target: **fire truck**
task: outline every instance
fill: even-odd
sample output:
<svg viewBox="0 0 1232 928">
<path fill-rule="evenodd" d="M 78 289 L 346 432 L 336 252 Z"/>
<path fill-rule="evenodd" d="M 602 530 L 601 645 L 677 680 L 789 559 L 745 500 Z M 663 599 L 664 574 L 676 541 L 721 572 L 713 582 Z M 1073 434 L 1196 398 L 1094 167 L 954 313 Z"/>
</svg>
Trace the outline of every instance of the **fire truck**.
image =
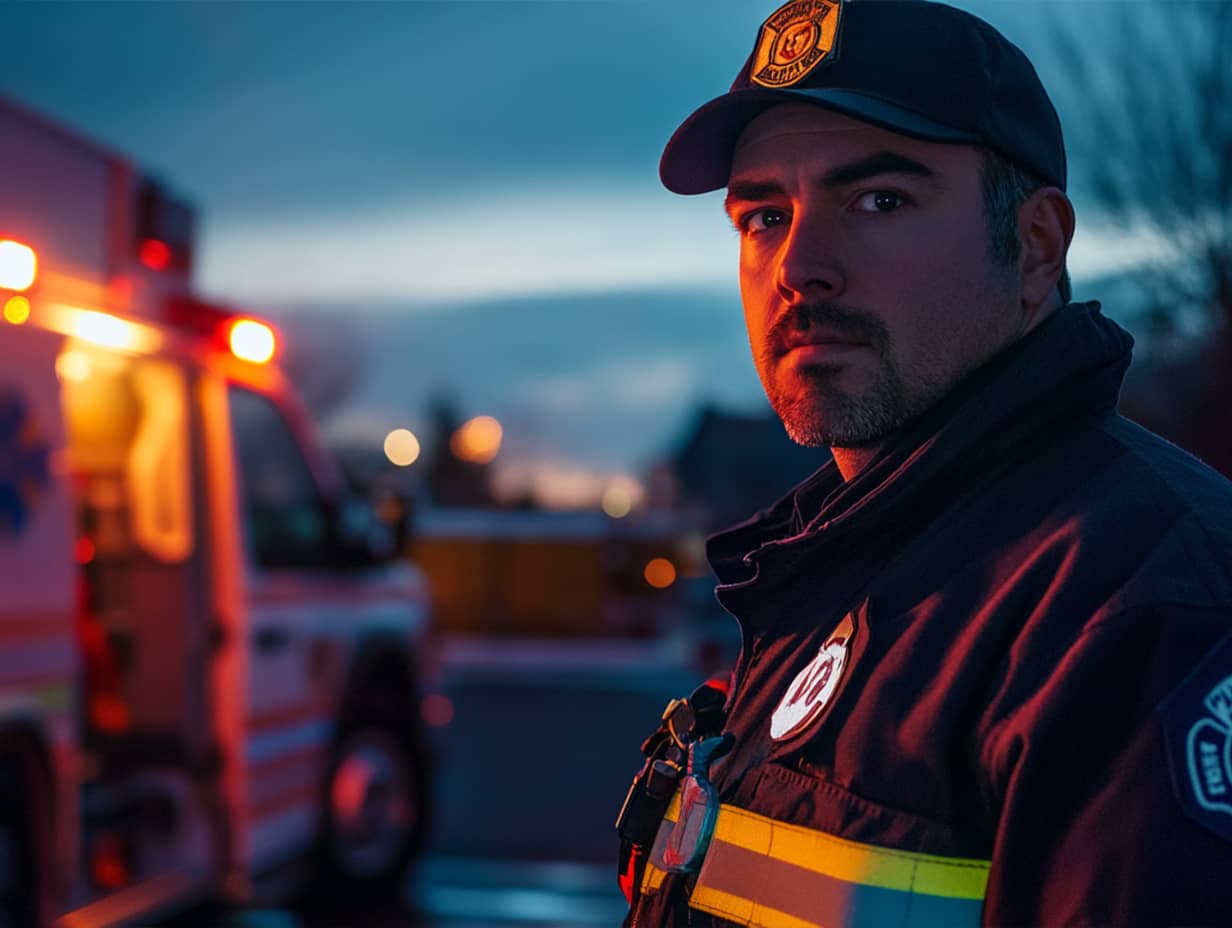
<svg viewBox="0 0 1232 928">
<path fill-rule="evenodd" d="M 367 502 L 350 494 L 277 363 L 278 333 L 265 321 L 203 302 L 191 290 L 194 212 L 127 160 L 0 97 L 0 666 L 0 925 L 74 928 L 143 923 L 206 898 L 252 898 L 308 885 L 339 887 L 358 899 L 395 889 L 423 834 L 429 767 L 417 697 L 431 620 L 427 583 Z"/>
</svg>

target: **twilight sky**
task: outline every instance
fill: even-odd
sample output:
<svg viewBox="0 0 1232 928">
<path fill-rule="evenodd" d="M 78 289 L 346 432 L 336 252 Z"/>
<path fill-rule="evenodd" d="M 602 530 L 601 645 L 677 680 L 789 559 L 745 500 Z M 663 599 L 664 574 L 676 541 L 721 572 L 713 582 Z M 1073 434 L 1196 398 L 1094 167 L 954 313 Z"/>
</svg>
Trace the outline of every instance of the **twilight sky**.
<svg viewBox="0 0 1232 928">
<path fill-rule="evenodd" d="M 467 414 L 490 413 L 506 422 L 505 468 L 633 474 L 679 437 L 698 401 L 709 399 L 746 411 L 766 408 L 745 343 L 736 284 L 736 240 L 722 215 L 719 195 L 678 199 L 659 188 L 656 165 L 665 139 L 692 108 L 726 89 L 775 3 L 740 0 L 455 0 L 451 2 L 190 2 L 0 3 L 0 91 L 127 154 L 198 205 L 202 219 L 197 284 L 203 294 L 272 314 L 307 345 L 360 361 L 364 375 L 330 425 L 333 432 L 377 436 L 396 426 L 423 429 L 428 395 L 447 389 Z M 1050 52 L 1050 28 L 1079 29 L 1089 55 L 1113 46 L 1110 24 L 1132 0 L 969 1 L 957 3 L 992 21 L 1032 56 L 1066 123 L 1066 76 Z M 1076 186 L 1079 229 L 1069 265 L 1080 282 L 1137 261 L 1153 247 L 1091 224 Z"/>
</svg>

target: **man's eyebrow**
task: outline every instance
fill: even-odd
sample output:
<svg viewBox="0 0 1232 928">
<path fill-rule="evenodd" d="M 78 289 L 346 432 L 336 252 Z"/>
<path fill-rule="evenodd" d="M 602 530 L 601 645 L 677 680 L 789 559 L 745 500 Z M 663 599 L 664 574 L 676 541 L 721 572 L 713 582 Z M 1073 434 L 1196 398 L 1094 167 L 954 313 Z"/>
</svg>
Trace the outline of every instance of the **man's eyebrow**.
<svg viewBox="0 0 1232 928">
<path fill-rule="evenodd" d="M 886 174 L 898 174 L 928 179 L 937 177 L 935 170 L 920 162 L 892 151 L 882 151 L 857 161 L 835 167 L 826 173 L 821 180 L 821 186 L 828 188 L 838 188 Z M 740 201 L 757 202 L 785 196 L 784 188 L 778 183 L 753 179 L 745 180 L 734 179 L 729 183 L 724 203 L 725 210 L 730 214 L 733 204 Z"/>
<path fill-rule="evenodd" d="M 822 185 L 829 188 L 841 187 L 884 174 L 896 174 L 927 178 L 936 177 L 935 172 L 926 165 L 908 157 L 889 151 L 882 151 L 861 160 L 833 168 L 822 177 Z"/>
<path fill-rule="evenodd" d="M 755 202 L 785 196 L 785 192 L 782 186 L 773 182 L 749 181 L 734 180 L 729 183 L 724 202 L 725 212 L 731 213 L 733 204 L 738 201 Z"/>
</svg>

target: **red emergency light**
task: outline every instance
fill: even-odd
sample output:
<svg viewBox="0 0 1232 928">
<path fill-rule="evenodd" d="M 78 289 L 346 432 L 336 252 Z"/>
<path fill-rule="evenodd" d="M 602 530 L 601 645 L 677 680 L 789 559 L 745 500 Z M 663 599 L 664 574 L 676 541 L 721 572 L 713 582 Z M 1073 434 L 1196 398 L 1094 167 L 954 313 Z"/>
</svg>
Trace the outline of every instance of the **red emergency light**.
<svg viewBox="0 0 1232 928">
<path fill-rule="evenodd" d="M 257 364 L 269 363 L 276 353 L 278 339 L 275 329 L 267 322 L 189 297 L 179 297 L 169 300 L 165 307 L 164 315 L 167 322 L 176 327 L 211 339 L 240 359 Z"/>
<path fill-rule="evenodd" d="M 138 251 L 138 256 L 141 263 L 150 270 L 162 271 L 171 267 L 172 255 L 170 247 L 165 243 L 156 239 L 146 239 L 141 242 Z"/>
</svg>

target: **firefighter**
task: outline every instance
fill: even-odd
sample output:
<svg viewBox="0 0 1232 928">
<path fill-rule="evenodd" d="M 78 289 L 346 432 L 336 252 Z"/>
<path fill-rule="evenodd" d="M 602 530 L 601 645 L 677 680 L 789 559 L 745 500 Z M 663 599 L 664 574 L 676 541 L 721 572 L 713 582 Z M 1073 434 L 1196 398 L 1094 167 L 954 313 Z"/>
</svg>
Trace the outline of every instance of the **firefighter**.
<svg viewBox="0 0 1232 928">
<path fill-rule="evenodd" d="M 744 643 L 728 696 L 711 686 L 669 706 L 621 814 L 622 882 L 631 899 L 629 926 L 1232 925 L 1232 485 L 1201 463 L 1116 413 L 1133 340 L 1093 302 L 1072 302 L 1065 259 L 1074 229 L 1061 124 L 1027 56 L 985 21 L 948 6 L 916 0 L 792 0 L 767 18 L 731 90 L 689 115 L 665 147 L 660 178 L 676 194 L 726 189 L 726 208 L 740 241 L 740 284 L 753 359 L 771 404 L 796 442 L 832 449 L 832 459 L 772 506 L 707 543 L 721 604 L 740 621 Z"/>
</svg>

